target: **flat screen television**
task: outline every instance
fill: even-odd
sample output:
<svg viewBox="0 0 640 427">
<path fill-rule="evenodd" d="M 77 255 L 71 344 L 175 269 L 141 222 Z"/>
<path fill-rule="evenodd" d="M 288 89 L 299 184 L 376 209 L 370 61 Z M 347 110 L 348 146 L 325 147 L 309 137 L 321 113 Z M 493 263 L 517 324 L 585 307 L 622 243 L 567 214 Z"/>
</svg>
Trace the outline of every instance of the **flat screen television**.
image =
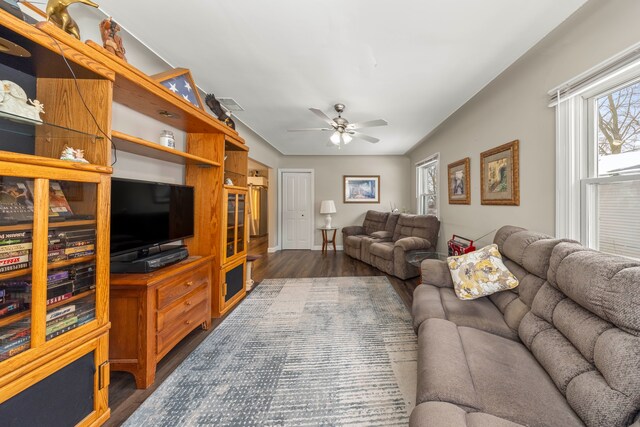
<svg viewBox="0 0 640 427">
<path fill-rule="evenodd" d="M 130 252 L 144 250 L 154 246 L 190 237 L 194 235 L 194 188 L 190 186 L 158 183 L 114 178 L 111 185 L 111 256 Z"/>
</svg>

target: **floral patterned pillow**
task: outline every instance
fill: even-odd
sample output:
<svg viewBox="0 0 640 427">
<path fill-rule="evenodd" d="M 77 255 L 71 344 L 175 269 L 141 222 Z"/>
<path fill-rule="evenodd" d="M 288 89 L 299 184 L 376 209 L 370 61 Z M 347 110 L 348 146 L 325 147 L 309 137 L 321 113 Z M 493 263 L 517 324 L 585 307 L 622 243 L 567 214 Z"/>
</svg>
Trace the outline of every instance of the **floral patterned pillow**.
<svg viewBox="0 0 640 427">
<path fill-rule="evenodd" d="M 447 261 L 453 281 L 455 292 L 459 299 L 464 300 L 471 300 L 502 291 L 515 288 L 519 283 L 517 279 L 506 267 L 503 263 L 501 255 L 496 244 L 492 244 L 474 252 L 463 255 L 449 257 Z"/>
</svg>

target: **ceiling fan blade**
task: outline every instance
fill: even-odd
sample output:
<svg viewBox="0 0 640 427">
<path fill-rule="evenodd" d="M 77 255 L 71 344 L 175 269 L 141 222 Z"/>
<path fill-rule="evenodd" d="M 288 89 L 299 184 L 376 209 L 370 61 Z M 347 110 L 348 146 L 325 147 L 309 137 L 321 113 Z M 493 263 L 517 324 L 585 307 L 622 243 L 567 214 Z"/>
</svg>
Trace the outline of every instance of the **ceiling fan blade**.
<svg viewBox="0 0 640 427">
<path fill-rule="evenodd" d="M 333 131 L 336 129 L 330 128 L 305 128 L 303 129 L 289 129 L 286 131 L 290 132 L 294 132 L 313 131 Z"/>
<path fill-rule="evenodd" d="M 334 120 L 327 116 L 325 113 L 318 109 L 313 108 L 309 108 L 310 111 L 314 113 L 314 114 L 334 128 L 338 127 L 337 126 Z"/>
<path fill-rule="evenodd" d="M 384 126 L 388 125 L 388 122 L 382 119 L 378 119 L 376 120 L 367 121 L 363 122 L 353 123 L 347 125 L 347 129 L 358 129 L 362 128 L 380 126 Z"/>
<path fill-rule="evenodd" d="M 352 131 L 348 133 L 354 137 L 352 138 L 356 138 L 364 140 L 371 143 L 377 143 L 381 140 L 380 139 L 373 137 L 357 132 Z"/>
</svg>

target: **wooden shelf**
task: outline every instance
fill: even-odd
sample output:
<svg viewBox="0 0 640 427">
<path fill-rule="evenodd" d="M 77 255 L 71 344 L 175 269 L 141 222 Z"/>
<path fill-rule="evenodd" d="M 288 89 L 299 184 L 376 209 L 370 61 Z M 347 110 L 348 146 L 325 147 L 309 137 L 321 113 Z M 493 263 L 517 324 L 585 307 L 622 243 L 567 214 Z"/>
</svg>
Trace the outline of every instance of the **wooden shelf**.
<svg viewBox="0 0 640 427">
<path fill-rule="evenodd" d="M 197 156 L 170 148 L 139 138 L 113 130 L 112 133 L 112 138 L 117 144 L 117 149 L 123 151 L 147 157 L 179 164 L 188 164 L 214 166 L 219 167 L 220 163 Z"/>
<path fill-rule="evenodd" d="M 111 174 L 112 172 L 112 167 L 93 164 L 86 164 L 46 157 L 24 154 L 5 151 L 0 150 L 0 161 L 25 164 L 37 166 L 43 166 L 91 172 Z"/>
<path fill-rule="evenodd" d="M 0 319 L 0 328 L 17 322 L 25 318 L 30 317 L 31 309 L 27 309 L 25 310 L 10 316 Z M 84 292 L 67 299 L 47 306 L 47 311 L 48 311 L 88 296 L 92 294 L 95 294 L 95 290 L 91 290 Z"/>
<path fill-rule="evenodd" d="M 49 224 L 49 228 L 61 228 L 83 226 L 96 226 L 96 220 L 80 220 L 76 221 L 50 222 Z M 4 226 L 0 226 L 0 232 L 19 231 L 27 231 L 33 229 L 33 223 L 22 223 L 24 224 L 19 224 Z"/>
</svg>

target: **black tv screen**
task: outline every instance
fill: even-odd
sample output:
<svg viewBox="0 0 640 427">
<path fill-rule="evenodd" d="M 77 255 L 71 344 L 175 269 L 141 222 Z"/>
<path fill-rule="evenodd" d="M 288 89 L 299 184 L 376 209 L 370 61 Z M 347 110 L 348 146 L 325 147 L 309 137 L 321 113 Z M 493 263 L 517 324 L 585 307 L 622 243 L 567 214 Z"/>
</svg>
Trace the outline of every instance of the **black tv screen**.
<svg viewBox="0 0 640 427">
<path fill-rule="evenodd" d="M 120 179 L 114 178 L 112 182 L 111 193 L 111 254 L 114 255 L 147 248 L 157 245 L 193 236 L 194 230 L 194 188 L 189 186 Z"/>
</svg>

